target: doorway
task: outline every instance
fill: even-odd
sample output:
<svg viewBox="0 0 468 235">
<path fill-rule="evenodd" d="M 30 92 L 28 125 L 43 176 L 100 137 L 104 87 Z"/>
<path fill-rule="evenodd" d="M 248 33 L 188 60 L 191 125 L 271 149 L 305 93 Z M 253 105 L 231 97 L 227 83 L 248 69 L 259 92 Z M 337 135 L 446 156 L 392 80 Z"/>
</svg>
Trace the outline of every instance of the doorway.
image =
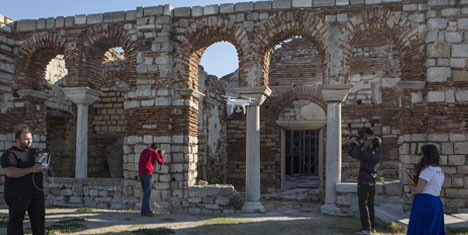
<svg viewBox="0 0 468 235">
<path fill-rule="evenodd" d="M 284 130 L 284 138 L 284 180 L 283 189 L 286 190 L 294 188 L 318 188 L 320 183 L 319 158 L 321 150 L 319 145 L 320 141 L 320 130 Z"/>
</svg>

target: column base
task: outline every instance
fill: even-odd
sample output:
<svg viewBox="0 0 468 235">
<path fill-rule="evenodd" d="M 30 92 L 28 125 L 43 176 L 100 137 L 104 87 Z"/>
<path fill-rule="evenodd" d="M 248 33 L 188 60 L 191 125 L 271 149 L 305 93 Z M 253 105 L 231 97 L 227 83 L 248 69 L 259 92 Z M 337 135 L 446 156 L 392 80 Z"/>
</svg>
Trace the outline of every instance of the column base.
<svg viewBox="0 0 468 235">
<path fill-rule="evenodd" d="M 340 216 L 347 216 L 343 211 L 334 204 L 323 204 L 320 208 L 321 213 L 324 214 Z"/>
<path fill-rule="evenodd" d="M 241 209 L 241 212 L 250 213 L 254 213 L 258 212 L 263 213 L 265 212 L 264 206 L 259 201 L 255 202 L 249 201 L 245 201 Z"/>
</svg>

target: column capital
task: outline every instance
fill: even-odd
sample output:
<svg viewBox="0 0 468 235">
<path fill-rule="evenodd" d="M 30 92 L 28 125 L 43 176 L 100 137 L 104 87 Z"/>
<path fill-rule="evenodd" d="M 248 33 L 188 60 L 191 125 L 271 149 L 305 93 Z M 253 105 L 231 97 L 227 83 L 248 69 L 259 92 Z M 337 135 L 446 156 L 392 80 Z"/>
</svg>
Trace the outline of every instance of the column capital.
<svg viewBox="0 0 468 235">
<path fill-rule="evenodd" d="M 259 106 L 264 102 L 266 98 L 270 96 L 271 92 L 272 92 L 270 88 L 265 86 L 262 86 L 258 87 L 240 87 L 235 89 L 236 92 L 239 93 L 240 97 L 247 98 L 251 98 L 252 100 L 250 104 L 248 105 L 253 106 Z"/>
<path fill-rule="evenodd" d="M 18 95 L 22 98 L 30 97 L 35 98 L 41 99 L 42 100 L 46 100 L 52 96 L 53 95 L 47 94 L 47 93 L 34 90 L 28 89 L 22 89 L 16 91 Z"/>
<path fill-rule="evenodd" d="M 328 102 L 337 102 L 342 103 L 345 99 L 349 92 L 350 92 L 354 85 L 352 84 L 320 84 L 319 87 L 321 89 L 322 95 L 325 101 Z"/>
<path fill-rule="evenodd" d="M 179 92 L 181 96 L 185 98 L 194 97 L 198 99 L 201 99 L 205 97 L 205 94 L 204 94 L 197 90 L 190 88 L 186 89 L 183 89 Z"/>
<path fill-rule="evenodd" d="M 95 90 L 88 87 L 71 87 L 69 88 L 63 88 L 64 93 L 73 103 L 78 104 L 83 104 L 88 105 L 93 103 L 98 100 L 99 100 L 99 97 L 102 93 L 102 91 Z"/>
</svg>

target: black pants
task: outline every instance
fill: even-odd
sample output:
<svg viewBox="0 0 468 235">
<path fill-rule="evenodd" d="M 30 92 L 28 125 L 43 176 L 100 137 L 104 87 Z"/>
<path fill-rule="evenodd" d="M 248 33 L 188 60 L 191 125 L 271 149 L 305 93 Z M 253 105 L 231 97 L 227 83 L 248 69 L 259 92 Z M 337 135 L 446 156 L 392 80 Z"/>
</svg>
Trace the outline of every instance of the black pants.
<svg viewBox="0 0 468 235">
<path fill-rule="evenodd" d="M 371 184 L 365 183 L 360 182 L 359 184 L 358 182 L 358 203 L 360 212 L 360 216 L 361 224 L 362 228 L 370 230 L 370 229 L 375 228 L 375 223 L 374 202 L 375 188 L 375 184 Z"/>
<path fill-rule="evenodd" d="M 13 196 L 5 197 L 5 200 L 8 206 L 9 210 L 9 219 L 7 227 L 7 235 L 23 235 L 23 221 L 25 216 L 25 212 L 27 211 L 31 222 L 31 227 L 33 235 L 45 235 L 45 209 L 44 194 L 39 194 L 23 196 Z"/>
</svg>

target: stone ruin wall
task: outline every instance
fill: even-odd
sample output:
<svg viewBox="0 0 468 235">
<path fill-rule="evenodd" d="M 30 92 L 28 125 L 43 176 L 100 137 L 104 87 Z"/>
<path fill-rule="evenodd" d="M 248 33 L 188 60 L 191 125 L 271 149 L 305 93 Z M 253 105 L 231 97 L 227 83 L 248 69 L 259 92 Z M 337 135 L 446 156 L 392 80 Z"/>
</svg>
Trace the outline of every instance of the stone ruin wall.
<svg viewBox="0 0 468 235">
<path fill-rule="evenodd" d="M 127 122 L 123 139 L 123 198 L 139 197 L 139 185 L 136 179 L 136 155 L 153 140 L 168 150 L 168 165 L 162 168 L 156 187 L 155 199 L 172 202 L 173 206 L 188 206 L 183 199 L 188 197 L 188 187 L 196 182 L 198 175 L 198 99 L 181 93 L 185 87 L 198 89 L 200 82 L 193 78 L 198 74 L 198 62 L 204 49 L 215 41 L 226 40 L 238 47 L 239 63 L 239 84 L 254 84 L 246 71 L 260 71 L 253 56 L 247 57 L 242 43 L 256 44 L 255 35 L 264 35 L 261 30 L 273 26 L 272 35 L 263 39 L 272 45 L 299 34 L 310 37 L 322 58 L 322 81 L 332 82 L 347 78 L 353 83 L 360 83 L 359 76 L 364 86 L 358 93 L 351 93 L 343 108 L 343 134 L 354 132 L 365 123 L 379 129 L 389 147 L 387 163 L 381 165 L 384 178 L 404 178 L 394 168 L 395 164 L 413 169 L 421 143 L 433 142 L 440 146 L 444 161 L 444 170 L 447 174 L 443 196 L 447 211 L 465 211 L 468 205 L 465 167 L 467 154 L 466 118 L 468 97 L 466 60 L 468 56 L 467 31 L 468 2 L 462 1 L 365 1 L 356 0 L 331 2 L 327 1 L 292 0 L 283 1 L 228 4 L 200 7 L 171 9 L 167 6 L 140 8 L 134 11 L 19 21 L 14 24 L 1 23 L 0 40 L 0 73 L 1 106 L 0 147 L 7 148 L 14 141 L 12 134 L 22 116 L 28 120 L 24 122 L 33 129 L 36 148 L 47 150 L 47 123 L 32 120 L 47 120 L 46 103 L 33 94 L 17 94 L 17 90 L 25 89 L 46 90 L 43 83 L 38 82 L 28 85 L 27 81 L 38 75 L 54 56 L 64 53 L 68 71 L 67 86 L 88 86 L 100 90 L 98 71 L 91 64 L 102 59 L 102 54 L 110 48 L 120 46 L 124 49 L 126 61 L 123 70 L 122 88 L 130 89 L 124 93 L 123 108 Z M 365 49 L 359 46 L 360 35 L 381 34 L 390 41 L 376 46 L 374 51 L 385 50 L 390 63 L 381 65 L 381 71 L 387 71 L 390 79 L 378 81 L 373 78 L 365 64 L 352 64 L 358 61 L 372 61 L 371 57 L 366 58 Z M 241 118 L 227 123 L 228 179 L 237 177 L 242 182 L 244 154 L 240 151 L 231 155 L 233 150 L 245 150 L 245 143 L 236 143 L 246 131 Z M 262 147 L 262 180 L 272 185 L 278 185 L 278 156 L 276 148 Z M 291 24 L 305 11 L 323 27 L 312 30 Z M 262 125 L 262 141 L 275 142 L 278 128 L 268 130 L 267 125 L 275 120 L 265 121 Z M 343 176 L 353 178 L 355 162 L 343 156 Z M 243 27 L 239 32 L 255 36 L 241 38 L 219 32 L 235 32 L 234 27 Z M 18 64 L 25 58 L 40 62 L 26 70 Z M 369 105 L 377 101 L 375 91 L 379 92 L 383 103 L 377 110 Z M 405 81 L 425 81 L 426 83 L 401 83 L 395 87 L 391 81 L 396 78 Z M 31 46 L 31 37 L 53 43 L 37 43 L 35 48 Z M 406 204 L 410 202 L 409 188 L 403 188 Z M 195 25 L 206 29 L 210 37 L 200 33 Z M 101 49 L 97 55 L 85 49 L 93 47 Z M 274 88 L 273 77 L 274 71 L 270 68 L 270 85 Z M 261 117 L 268 112 L 266 103 L 262 106 Z M 79 62 L 80 56 L 87 57 L 89 64 Z M 399 64 L 393 56 L 394 46 L 397 50 Z M 329 35 L 344 35 L 342 41 Z M 348 40 L 352 31 L 358 39 Z M 400 74 L 394 78 L 395 64 Z M 77 57 L 72 51 L 83 51 Z M 356 108 L 365 115 L 356 115 Z M 382 112 L 394 115 L 375 115 Z M 398 159 L 393 155 L 398 148 Z M 155 119 L 145 119 L 152 114 Z M 394 87 L 404 88 L 396 92 Z M 32 114 L 26 110 L 38 110 Z M 186 56 L 175 57 L 173 53 Z M 379 90 L 374 83 L 383 87 Z M 268 156 L 267 151 L 275 153 Z"/>
</svg>

